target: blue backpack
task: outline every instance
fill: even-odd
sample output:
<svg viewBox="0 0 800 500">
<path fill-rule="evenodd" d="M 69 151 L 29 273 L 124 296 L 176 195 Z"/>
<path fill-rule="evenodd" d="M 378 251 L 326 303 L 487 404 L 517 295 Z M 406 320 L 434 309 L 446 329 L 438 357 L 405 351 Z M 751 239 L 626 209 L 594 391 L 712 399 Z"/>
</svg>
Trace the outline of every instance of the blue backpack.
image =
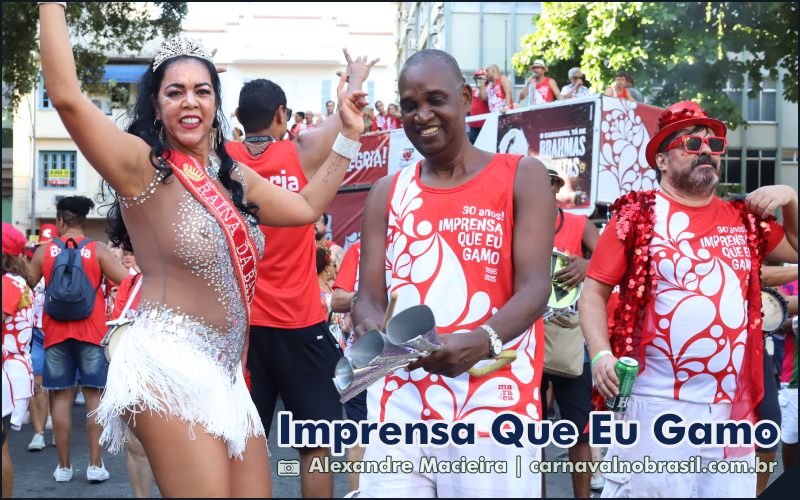
<svg viewBox="0 0 800 500">
<path fill-rule="evenodd" d="M 56 256 L 51 276 L 45 291 L 44 312 L 54 319 L 61 321 L 74 321 L 88 318 L 93 312 L 98 286 L 94 288 L 85 272 L 81 255 L 81 250 L 93 240 L 86 238 L 80 244 L 71 238 L 65 242 L 58 238 L 50 240 L 61 249 L 60 253 Z M 72 247 L 68 246 L 71 241 Z"/>
</svg>

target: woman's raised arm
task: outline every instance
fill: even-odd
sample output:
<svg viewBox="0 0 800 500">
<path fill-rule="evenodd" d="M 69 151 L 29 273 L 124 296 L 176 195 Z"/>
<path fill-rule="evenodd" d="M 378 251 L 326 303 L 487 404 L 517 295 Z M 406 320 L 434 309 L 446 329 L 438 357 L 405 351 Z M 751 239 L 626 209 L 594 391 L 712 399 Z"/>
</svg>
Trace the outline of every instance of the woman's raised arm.
<svg viewBox="0 0 800 500">
<path fill-rule="evenodd" d="M 338 99 L 338 110 L 342 123 L 342 131 L 327 158 L 301 191 L 296 193 L 278 187 L 248 168 L 242 168 L 248 187 L 246 198 L 248 202 L 255 203 L 259 206 L 258 216 L 261 224 L 276 226 L 296 226 L 315 222 L 334 199 L 351 159 L 337 151 L 337 148 L 346 148 L 348 142 L 358 141 L 364 129 L 363 114 L 356 103 L 367 95 L 364 91 L 354 91 L 348 97 L 343 89 L 347 74 L 342 74 L 337 91 Z M 343 152 L 352 155 L 353 151 Z"/>
<path fill-rule="evenodd" d="M 43 3 L 39 5 L 40 25 L 40 51 L 42 68 L 48 98 L 55 108 L 68 132 L 88 161 L 120 195 L 131 196 L 141 193 L 153 177 L 152 166 L 147 171 L 150 147 L 142 140 L 117 128 L 113 122 L 82 93 L 78 80 L 65 15 L 65 8 L 57 3 Z"/>
</svg>

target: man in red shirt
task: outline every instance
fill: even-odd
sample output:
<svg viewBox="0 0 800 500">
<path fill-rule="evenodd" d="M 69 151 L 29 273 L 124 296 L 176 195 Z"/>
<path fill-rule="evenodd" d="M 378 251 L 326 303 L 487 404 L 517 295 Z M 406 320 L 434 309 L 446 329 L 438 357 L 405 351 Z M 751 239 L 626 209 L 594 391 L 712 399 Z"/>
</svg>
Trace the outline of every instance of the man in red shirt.
<svg viewBox="0 0 800 500">
<path fill-rule="evenodd" d="M 473 80 L 476 84 L 472 88 L 472 100 L 469 116 L 476 116 L 490 112 L 487 100 L 481 96 L 486 94 L 486 72 L 482 69 L 478 69 L 473 76 Z M 486 120 L 469 122 L 469 139 L 471 144 L 474 144 Z"/>
<path fill-rule="evenodd" d="M 45 338 L 45 367 L 42 386 L 50 391 L 50 407 L 59 463 L 54 473 L 56 482 L 67 482 L 73 477 L 70 456 L 71 413 L 74 396 L 75 375 L 77 371 L 86 402 L 90 462 L 86 472 L 88 480 L 95 482 L 104 481 L 110 477 L 102 462 L 99 440 L 102 429 L 89 414 L 98 408 L 101 392 L 105 386 L 108 367 L 100 343 L 107 329 L 105 325 L 105 303 L 100 284 L 104 275 L 108 280 L 119 283 L 130 273 L 113 255 L 109 247 L 101 242 L 92 241 L 82 248 L 83 269 L 96 291 L 94 306 L 91 315 L 83 319 L 71 321 L 58 321 L 43 311 L 42 316 L 43 328 L 47 334 Z M 71 239 L 78 243 L 86 239 L 84 231 L 88 212 L 95 206 L 89 198 L 81 196 L 71 196 L 59 200 L 56 207 L 56 225 L 58 237 L 66 243 Z M 61 250 L 53 241 L 38 247 L 31 262 L 32 282 L 37 282 L 45 276 L 45 295 L 52 276 L 55 259 Z"/>
<path fill-rule="evenodd" d="M 587 427 L 592 406 L 591 400 L 592 384 L 588 355 L 583 348 L 580 355 L 584 358 L 583 373 L 575 378 L 546 373 L 542 377 L 542 394 L 546 393 L 549 382 L 553 387 L 553 397 L 558 405 L 561 419 L 573 422 L 580 433 L 576 443 L 569 448 L 569 458 L 573 463 L 582 462 L 590 462 L 592 458 L 588 432 L 583 432 Z M 583 253 L 592 254 L 599 237 L 599 233 L 595 226 L 583 215 L 573 214 L 557 208 L 553 249 L 567 255 L 570 263 L 554 275 L 554 279 L 570 290 L 583 282 L 589 262 Z M 563 334 L 561 328 L 574 330 L 578 323 L 577 314 L 556 315 L 544 328 L 547 336 Z M 572 471 L 573 494 L 577 498 L 590 498 L 591 471 L 582 472 Z M 556 170 L 548 169 L 552 193 L 555 198 L 565 182 Z M 547 415 L 547 396 L 543 400 L 543 414 Z"/>
<path fill-rule="evenodd" d="M 336 420 L 342 418 L 342 406 L 331 378 L 341 353 L 328 329 L 326 315 L 319 305 L 319 286 L 317 277 L 314 228 L 311 224 L 299 227 L 278 227 L 260 226 L 266 237 L 266 254 L 259 265 L 256 292 L 251 309 L 251 326 L 247 364 L 251 377 L 251 393 L 265 429 L 270 428 L 278 395 L 295 419 Z M 245 84 L 240 93 L 237 117 L 246 130 L 245 142 L 227 144 L 228 151 L 234 160 L 244 163 L 275 184 L 291 191 L 299 192 L 322 165 L 342 127 L 338 114 L 326 120 L 317 128 L 301 135 L 296 140 L 276 141 L 272 138 L 283 136 L 287 128 L 285 92 L 270 80 L 256 79 Z M 333 493 L 333 479 L 330 473 L 308 473 L 313 457 L 326 457 L 329 450 L 322 448 L 301 448 L 301 490 L 304 497 L 330 497 Z M 368 63 L 362 58 L 352 61 L 345 51 L 348 62 L 349 92 L 359 90 L 375 61 Z"/>
<path fill-rule="evenodd" d="M 754 464 L 754 448 L 715 446 L 697 448 L 685 440 L 666 448 L 653 435 L 651 424 L 662 411 L 681 415 L 686 427 L 697 421 L 754 421 L 755 408 L 763 395 L 763 368 L 759 273 L 763 258 L 776 262 L 798 262 L 798 195 L 790 186 L 765 186 L 747 195 L 745 202 L 726 203 L 714 195 L 720 176 L 720 160 L 725 151 L 727 129 L 723 122 L 709 117 L 697 103 L 686 101 L 671 105 L 660 116 L 658 129 L 646 147 L 646 156 L 660 183 L 660 190 L 629 193 L 615 203 L 616 214 L 603 231 L 589 266 L 580 301 L 581 325 L 592 359 L 592 374 L 601 398 L 619 395 L 619 382 L 614 366 L 622 355 L 638 361 L 639 370 L 623 420 L 642 422 L 636 447 L 624 447 L 612 442 L 606 460 L 637 461 L 649 455 L 663 460 L 682 461 L 699 454 L 703 470 L 711 462 L 740 459 Z M 725 497 L 756 496 L 756 473 L 733 473 L 682 474 L 678 482 L 672 473 L 605 473 L 604 497 L 645 497 L 669 494 L 678 497 Z M 609 330 L 606 303 L 615 285 L 620 286 L 620 298 Z M 784 226 L 762 219 L 778 209 L 782 211 Z"/>
<path fill-rule="evenodd" d="M 487 66 L 486 73 L 487 82 L 480 92 L 480 97 L 486 100 L 490 111 L 504 113 L 513 108 L 514 104 L 513 102 L 512 87 L 510 79 L 501 73 L 499 67 L 495 64 Z"/>
<path fill-rule="evenodd" d="M 605 92 L 605 96 L 615 97 L 632 101 L 636 101 L 632 95 L 628 90 L 628 80 L 630 77 L 625 71 L 618 71 L 615 76 L 615 80 L 613 84 L 608 87 Z"/>
<path fill-rule="evenodd" d="M 527 81 L 525 86 L 519 96 L 519 102 L 529 106 L 551 102 L 557 99 L 562 101 L 563 97 L 555 80 L 546 76 L 547 68 L 542 60 L 538 59 L 533 62 L 529 68 L 533 74 Z"/>
</svg>

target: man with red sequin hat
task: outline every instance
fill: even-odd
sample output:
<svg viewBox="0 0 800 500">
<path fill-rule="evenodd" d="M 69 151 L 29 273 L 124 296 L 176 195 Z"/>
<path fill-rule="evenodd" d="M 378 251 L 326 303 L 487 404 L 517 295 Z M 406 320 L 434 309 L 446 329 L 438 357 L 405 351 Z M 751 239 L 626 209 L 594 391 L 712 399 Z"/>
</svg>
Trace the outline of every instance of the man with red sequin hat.
<svg viewBox="0 0 800 500">
<path fill-rule="evenodd" d="M 685 438 L 669 448 L 655 438 L 652 427 L 660 412 L 679 414 L 687 426 L 694 421 L 756 421 L 755 409 L 763 395 L 761 310 L 759 272 L 762 261 L 798 262 L 798 195 L 790 186 L 766 186 L 755 190 L 742 201 L 726 202 L 714 195 L 728 132 L 724 123 L 708 116 L 696 102 L 686 101 L 671 105 L 661 115 L 656 132 L 647 146 L 646 155 L 651 167 L 657 170 L 660 190 L 627 193 L 612 205 L 613 217 L 604 230 L 593 254 L 580 300 L 581 324 L 592 358 L 592 371 L 599 402 L 620 392 L 614 364 L 623 356 L 635 359 L 640 367 L 626 411 L 616 417 L 639 422 L 639 439 L 636 446 L 625 448 L 612 442 L 606 460 L 637 461 L 649 456 L 665 461 L 688 461 L 700 455 L 701 471 L 717 460 L 742 460 L 754 464 L 753 445 L 735 446 L 730 442 L 704 447 L 692 446 Z M 667 492 L 677 497 L 727 497 L 756 496 L 756 473 L 733 473 L 691 472 L 678 476 L 672 472 L 607 473 L 603 497 L 639 497 L 662 496 Z M 613 287 L 620 286 L 620 301 L 610 319 L 605 309 Z M 780 208 L 785 226 L 779 226 L 771 215 Z"/>
</svg>

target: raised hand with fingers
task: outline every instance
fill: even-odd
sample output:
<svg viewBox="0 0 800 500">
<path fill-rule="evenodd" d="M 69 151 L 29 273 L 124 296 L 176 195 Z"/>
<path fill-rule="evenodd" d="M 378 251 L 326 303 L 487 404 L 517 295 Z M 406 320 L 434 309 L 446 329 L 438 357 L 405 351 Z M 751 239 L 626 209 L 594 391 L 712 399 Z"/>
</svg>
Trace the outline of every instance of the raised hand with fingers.
<svg viewBox="0 0 800 500">
<path fill-rule="evenodd" d="M 762 187 L 748 194 L 745 200 L 745 204 L 748 210 L 762 217 L 770 215 L 774 215 L 775 210 L 782 208 L 797 200 L 797 194 L 791 187 L 784 185 L 772 185 Z"/>
<path fill-rule="evenodd" d="M 341 77 L 344 76 L 349 85 L 360 90 L 362 84 L 368 77 L 371 69 L 381 58 L 377 58 L 367 63 L 367 56 L 358 57 L 354 60 L 351 56 L 346 48 L 343 48 L 343 52 L 347 65 L 345 72 L 337 71 L 337 75 Z M 368 104 L 366 98 L 363 98 L 356 103 L 361 109 Z"/>
<path fill-rule="evenodd" d="M 349 93 L 345 90 L 346 75 L 341 75 L 337 90 L 338 102 L 337 108 L 343 126 L 342 133 L 348 137 L 357 140 L 364 131 L 364 127 L 362 107 L 359 102 L 367 96 L 366 92 L 360 90 L 356 90 Z M 350 136 L 355 135 L 355 137 Z"/>
<path fill-rule="evenodd" d="M 361 56 L 353 59 L 346 48 L 343 48 L 343 52 L 347 63 L 346 73 L 348 78 L 358 79 L 362 82 L 368 78 L 371 69 L 381 58 L 376 58 L 369 62 L 367 62 L 367 56 Z"/>
</svg>

